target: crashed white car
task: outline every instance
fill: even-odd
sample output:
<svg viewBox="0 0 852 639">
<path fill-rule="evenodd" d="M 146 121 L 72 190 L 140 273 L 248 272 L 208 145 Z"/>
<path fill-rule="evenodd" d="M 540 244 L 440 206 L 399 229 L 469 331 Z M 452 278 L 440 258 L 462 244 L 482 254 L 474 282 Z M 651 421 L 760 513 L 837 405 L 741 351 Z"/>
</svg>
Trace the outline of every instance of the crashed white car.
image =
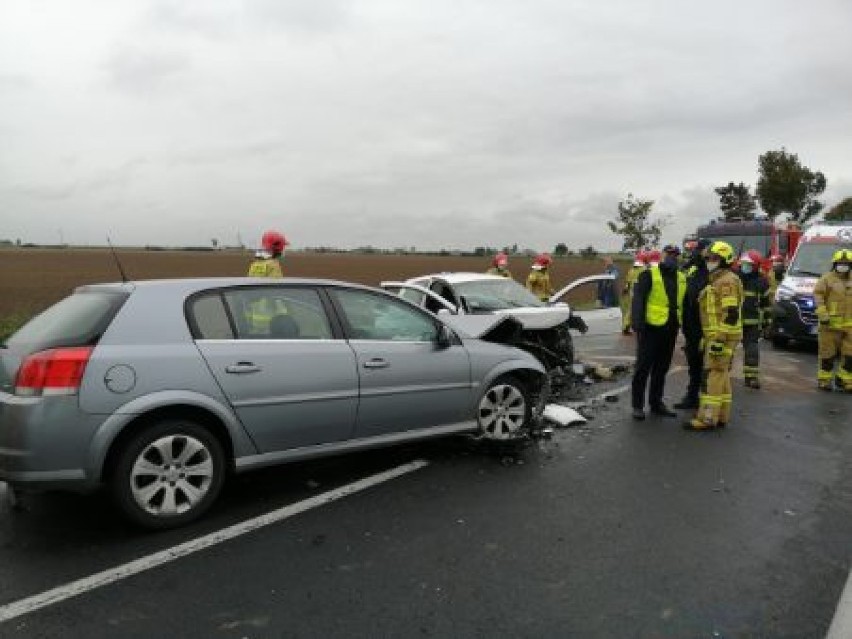
<svg viewBox="0 0 852 639">
<path fill-rule="evenodd" d="M 553 295 L 548 302 L 542 302 L 522 285 L 512 279 L 480 273 L 455 272 L 426 275 L 403 281 L 387 281 L 380 284 L 385 289 L 398 291 L 400 296 L 439 315 L 449 324 L 470 336 L 517 346 L 536 354 L 548 370 L 570 370 L 575 359 L 571 329 L 589 335 L 618 334 L 622 328 L 620 307 L 602 308 L 596 303 L 598 283 L 614 280 L 613 276 L 604 274 L 585 277 L 572 282 Z"/>
</svg>

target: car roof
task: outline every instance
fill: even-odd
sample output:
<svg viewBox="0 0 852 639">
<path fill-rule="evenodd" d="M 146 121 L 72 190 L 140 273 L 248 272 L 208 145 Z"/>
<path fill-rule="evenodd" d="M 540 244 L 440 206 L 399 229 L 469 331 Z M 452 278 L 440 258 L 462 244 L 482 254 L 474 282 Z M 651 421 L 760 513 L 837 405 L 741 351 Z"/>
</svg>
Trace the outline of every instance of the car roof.
<svg viewBox="0 0 852 639">
<path fill-rule="evenodd" d="M 217 278 L 182 278 L 118 282 L 84 285 L 77 288 L 77 292 L 97 291 L 101 290 L 131 292 L 136 289 L 154 290 L 158 289 L 179 292 L 186 294 L 207 289 L 251 286 L 302 285 L 359 288 L 376 291 L 382 290 L 360 284 L 328 279 L 310 278 L 293 278 L 219 277 Z"/>
<path fill-rule="evenodd" d="M 456 284 L 477 281 L 489 281 L 493 280 L 500 281 L 507 281 L 503 276 L 472 272 L 443 272 L 429 275 L 419 276 L 410 280 L 418 280 L 427 278 L 434 279 L 440 279 L 445 281 L 450 284 Z"/>
</svg>

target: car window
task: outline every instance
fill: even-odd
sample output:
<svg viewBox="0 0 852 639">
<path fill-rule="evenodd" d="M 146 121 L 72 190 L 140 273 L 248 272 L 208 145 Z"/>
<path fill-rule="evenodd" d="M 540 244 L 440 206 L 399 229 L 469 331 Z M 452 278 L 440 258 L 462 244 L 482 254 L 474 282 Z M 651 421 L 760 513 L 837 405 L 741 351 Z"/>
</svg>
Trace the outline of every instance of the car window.
<svg viewBox="0 0 852 639">
<path fill-rule="evenodd" d="M 357 339 L 400 341 L 416 341 L 421 342 L 434 341 L 437 337 L 437 326 L 432 318 L 418 310 L 391 298 L 357 290 L 335 290 L 334 294 L 349 326 L 353 337 Z"/>
<path fill-rule="evenodd" d="M 59 346 L 80 346 L 96 344 L 99 339 L 128 297 L 126 292 L 98 291 L 80 291 L 60 301 L 29 321 L 7 340 L 7 346 L 21 352 L 31 352 Z"/>
<path fill-rule="evenodd" d="M 189 320 L 192 327 L 194 336 L 198 339 L 233 339 L 234 335 L 220 292 L 215 292 L 196 297 L 189 303 Z"/>
<path fill-rule="evenodd" d="M 464 301 L 470 313 L 488 313 L 497 310 L 525 307 L 540 307 L 545 305 L 524 287 L 513 280 L 505 278 L 480 280 L 459 283 L 455 285 L 456 292 Z"/>
<path fill-rule="evenodd" d="M 400 297 L 418 306 L 422 305 L 424 294 L 425 293 L 412 289 L 405 288 L 400 290 Z"/>
<path fill-rule="evenodd" d="M 299 287 L 249 287 L 227 290 L 224 295 L 229 310 L 236 326 L 238 339 L 297 339 L 301 340 L 320 339 L 332 339 L 332 333 L 328 319 L 317 291 L 311 288 Z"/>
</svg>

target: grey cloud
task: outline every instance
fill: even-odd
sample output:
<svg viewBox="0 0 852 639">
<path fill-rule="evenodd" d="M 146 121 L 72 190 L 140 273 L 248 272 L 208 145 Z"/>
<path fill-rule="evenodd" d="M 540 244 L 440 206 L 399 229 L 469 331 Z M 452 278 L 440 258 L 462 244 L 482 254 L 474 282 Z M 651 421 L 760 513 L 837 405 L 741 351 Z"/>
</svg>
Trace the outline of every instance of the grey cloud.
<svg viewBox="0 0 852 639">
<path fill-rule="evenodd" d="M 138 46 L 122 46 L 111 53 L 105 62 L 104 67 L 109 85 L 122 91 L 134 94 L 147 94 L 154 93 L 170 88 L 177 88 L 176 80 L 190 68 L 190 58 L 185 54 L 177 51 L 159 50 L 151 50 L 140 45 Z"/>
</svg>

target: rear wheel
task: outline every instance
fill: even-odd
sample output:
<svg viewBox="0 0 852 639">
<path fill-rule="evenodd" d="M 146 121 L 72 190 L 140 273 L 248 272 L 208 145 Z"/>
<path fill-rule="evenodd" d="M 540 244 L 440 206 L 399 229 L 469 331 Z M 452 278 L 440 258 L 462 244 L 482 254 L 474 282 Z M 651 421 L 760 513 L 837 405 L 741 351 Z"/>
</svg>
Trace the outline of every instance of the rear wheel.
<svg viewBox="0 0 852 639">
<path fill-rule="evenodd" d="M 514 439 L 527 432 L 531 416 L 531 406 L 529 393 L 523 383 L 513 376 L 503 376 L 494 381 L 481 397 L 477 409 L 477 420 L 481 435 L 486 439 L 502 441 Z"/>
<path fill-rule="evenodd" d="M 224 456 L 221 444 L 211 432 L 195 422 L 177 419 L 167 419 L 148 427 L 131 438 L 119 453 L 112 479 L 112 490 L 117 505 L 130 520 L 147 528 L 162 529 L 181 526 L 197 518 L 209 508 L 218 496 L 224 480 L 225 468 Z"/>
</svg>

